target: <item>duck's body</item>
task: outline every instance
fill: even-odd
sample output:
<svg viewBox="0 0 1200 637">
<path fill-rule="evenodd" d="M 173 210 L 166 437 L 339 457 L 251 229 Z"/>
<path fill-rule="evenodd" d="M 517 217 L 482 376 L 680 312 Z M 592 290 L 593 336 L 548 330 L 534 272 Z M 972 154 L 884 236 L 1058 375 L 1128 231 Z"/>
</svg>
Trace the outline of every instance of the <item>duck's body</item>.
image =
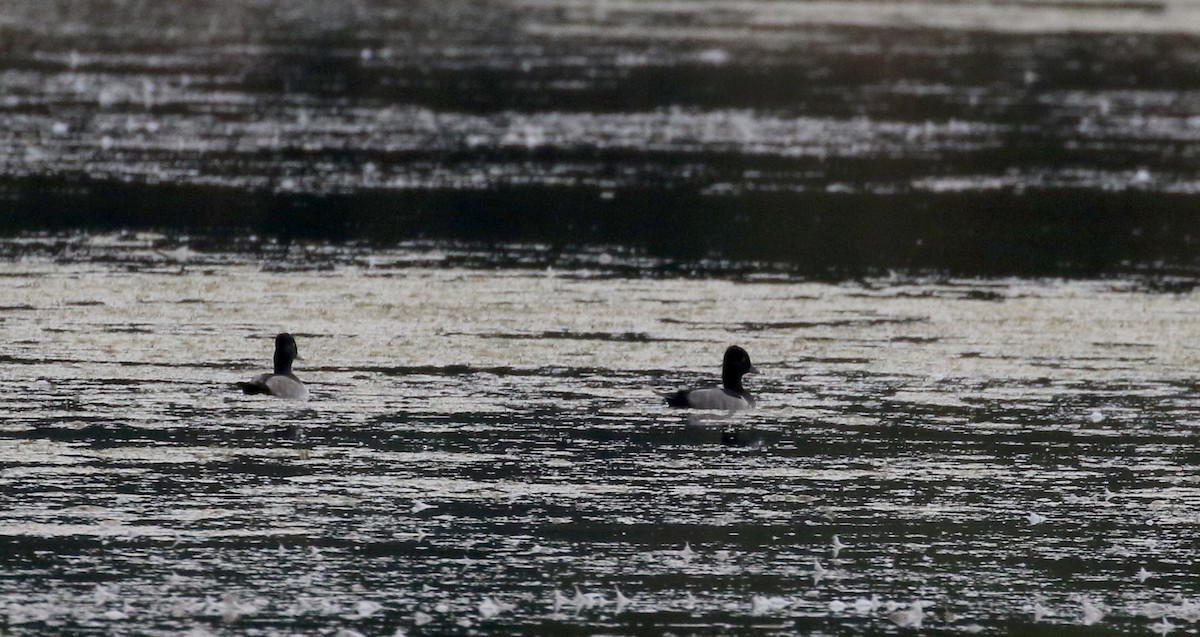
<svg viewBox="0 0 1200 637">
<path fill-rule="evenodd" d="M 302 400 L 308 397 L 307 388 L 292 374 L 285 375 L 270 373 L 264 373 L 247 382 L 238 383 L 238 387 L 246 394 L 267 394 L 282 398 Z"/>
<path fill-rule="evenodd" d="M 758 372 L 751 362 L 747 352 L 739 346 L 730 346 L 725 352 L 722 368 L 722 386 L 702 389 L 683 390 L 664 396 L 669 406 L 680 408 L 734 411 L 753 408 L 755 404 L 754 397 L 743 387 L 742 378 L 745 374 Z"/>
<path fill-rule="evenodd" d="M 669 406 L 680 408 L 704 409 L 733 411 L 752 408 L 755 404 L 753 397 L 747 391 L 737 392 L 721 387 L 714 387 L 705 389 L 683 390 L 664 396 Z"/>
<path fill-rule="evenodd" d="M 264 373 L 247 382 L 240 382 L 236 385 L 246 394 L 265 394 L 287 399 L 304 400 L 308 398 L 308 390 L 291 371 L 293 361 L 299 357 L 295 339 L 289 334 L 283 333 L 275 336 L 274 373 Z"/>
</svg>

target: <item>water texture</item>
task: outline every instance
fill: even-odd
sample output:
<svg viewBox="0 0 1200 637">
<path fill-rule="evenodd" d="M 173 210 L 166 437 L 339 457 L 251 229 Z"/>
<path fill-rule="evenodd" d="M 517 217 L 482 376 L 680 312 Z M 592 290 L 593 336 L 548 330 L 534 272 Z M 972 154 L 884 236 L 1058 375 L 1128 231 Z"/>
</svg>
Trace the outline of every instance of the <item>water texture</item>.
<svg viewBox="0 0 1200 637">
<path fill-rule="evenodd" d="M 317 240 L 539 242 L 569 246 L 622 245 L 665 258 L 718 257 L 783 263 L 806 275 L 877 276 L 894 269 L 978 275 L 1103 275 L 1152 269 L 1194 273 L 1200 120 L 1200 9 L 1184 1 L 852 2 L 481 0 L 323 2 L 316 0 L 210 0 L 198 3 L 133 0 L 9 0 L 0 10 L 0 231 L 177 227 Z"/>
<path fill-rule="evenodd" d="M 5 0 L 0 17 L 0 633 L 20 635 L 758 635 L 1195 633 L 1200 619 L 1197 362 L 1196 196 L 1200 169 L 1200 12 L 1192 1 L 874 2 L 479 0 L 321 2 L 316 0 Z M 695 415 L 667 408 L 657 393 L 715 383 L 724 347 L 740 343 L 764 373 L 747 380 L 761 407 L 748 413 Z M 233 384 L 268 370 L 275 333 L 295 334 L 312 400 L 299 404 L 237 393 Z"/>
<path fill-rule="evenodd" d="M 293 246 L 267 258 L 175 248 L 160 236 L 76 236 L 62 258 L 38 256 L 36 239 L 22 240 L 29 256 L 0 265 L 0 621 L 10 634 L 137 635 L 738 634 L 897 634 L 912 626 L 958 633 L 1084 634 L 1195 630 L 1200 512 L 1196 441 L 1197 293 L 1151 291 L 1131 281 L 899 278 L 830 285 L 775 276 L 707 278 L 629 274 L 633 257 L 616 252 L 581 256 L 575 267 L 464 266 L 465 252 L 427 246 L 370 254 Z M 745 346 L 764 374 L 747 379 L 762 407 L 746 414 L 696 416 L 667 408 L 654 392 L 716 382 L 721 350 L 731 342 Z M 300 404 L 237 393 L 232 384 L 266 369 L 275 332 L 296 334 L 312 399 Z"/>
</svg>

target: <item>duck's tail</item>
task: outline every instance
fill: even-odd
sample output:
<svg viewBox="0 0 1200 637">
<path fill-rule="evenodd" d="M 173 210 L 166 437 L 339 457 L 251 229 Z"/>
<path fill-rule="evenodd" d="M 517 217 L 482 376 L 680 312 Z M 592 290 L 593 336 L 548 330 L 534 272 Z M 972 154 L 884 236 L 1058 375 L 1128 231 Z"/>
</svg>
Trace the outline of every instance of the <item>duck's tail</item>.
<svg viewBox="0 0 1200 637">
<path fill-rule="evenodd" d="M 242 390 L 246 395 L 263 394 L 271 394 L 270 389 L 261 383 L 249 382 L 236 382 L 236 387 Z"/>
<path fill-rule="evenodd" d="M 669 406 L 679 408 L 685 408 L 690 407 L 688 399 L 689 390 L 681 390 L 672 393 L 660 394 L 666 401 Z"/>
</svg>

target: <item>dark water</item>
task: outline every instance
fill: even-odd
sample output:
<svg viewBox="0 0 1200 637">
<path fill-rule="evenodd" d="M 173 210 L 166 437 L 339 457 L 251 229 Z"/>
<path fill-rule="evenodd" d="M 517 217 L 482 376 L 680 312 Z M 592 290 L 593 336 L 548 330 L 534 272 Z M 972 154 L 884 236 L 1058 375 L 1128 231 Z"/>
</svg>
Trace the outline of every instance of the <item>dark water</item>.
<svg viewBox="0 0 1200 637">
<path fill-rule="evenodd" d="M 197 3 L 132 0 L 13 0 L 0 7 L 0 231 L 90 227 L 184 229 L 234 237 L 250 232 L 283 239 L 366 240 L 385 247 L 409 240 L 546 243 L 568 252 L 580 246 L 619 245 L 662 258 L 720 257 L 782 264 L 806 275 L 847 277 L 907 270 L 993 275 L 1094 275 L 1142 271 L 1194 273 L 1200 224 L 1194 212 L 1200 118 L 1200 19 L 1189 2 L 778 3 L 723 0 L 664 3 L 548 1 L 349 2 L 215 0 Z"/>
<path fill-rule="evenodd" d="M 1187 2 L 588 2 L 569 0 L 403 2 L 6 0 L 0 12 L 0 632 L 22 635 L 749 635 L 917 633 L 1111 634 L 1197 631 L 1200 512 L 1195 371 L 1200 364 L 1194 204 L 1200 122 L 1200 12 Z M 741 343 L 764 373 L 747 381 L 761 408 L 737 415 L 690 416 L 664 407 L 655 392 L 715 382 L 722 348 Z M 236 394 L 232 384 L 265 370 L 274 333 L 295 333 L 312 401 L 293 403 Z"/>
</svg>

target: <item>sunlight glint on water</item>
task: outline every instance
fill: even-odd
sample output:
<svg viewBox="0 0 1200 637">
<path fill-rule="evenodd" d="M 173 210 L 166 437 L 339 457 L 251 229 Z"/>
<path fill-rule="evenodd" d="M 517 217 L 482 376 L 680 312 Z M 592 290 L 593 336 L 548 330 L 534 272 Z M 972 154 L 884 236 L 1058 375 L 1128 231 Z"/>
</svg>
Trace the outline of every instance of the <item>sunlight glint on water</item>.
<svg viewBox="0 0 1200 637">
<path fill-rule="evenodd" d="M 611 277 L 602 269 L 470 269 L 419 265 L 429 254 L 382 253 L 367 267 L 334 257 L 326 266 L 275 272 L 243 257 L 179 254 L 158 262 L 33 259 L 4 265 L 0 379 L 3 576 L 0 612 L 18 635 L 69 629 L 93 634 L 231 630 L 261 634 L 350 629 L 366 634 L 448 634 L 469 631 L 656 633 L 668 629 L 764 634 L 862 632 L 914 623 L 965 631 L 1028 626 L 1079 623 L 1103 611 L 1102 625 L 1144 631 L 1160 604 L 1183 626 L 1194 613 L 1195 530 L 1200 520 L 1192 372 L 1197 363 L 1197 296 L 1147 293 L 1130 281 L 903 280 L 850 284 Z M 763 374 L 748 381 L 762 408 L 739 416 L 691 416 L 665 408 L 653 392 L 715 382 L 721 351 L 731 342 L 746 346 Z M 295 369 L 314 397 L 300 404 L 238 395 L 231 385 L 268 367 L 273 334 L 284 329 L 296 334 L 303 359 Z M 835 533 L 846 547 L 830 555 Z"/>
</svg>

